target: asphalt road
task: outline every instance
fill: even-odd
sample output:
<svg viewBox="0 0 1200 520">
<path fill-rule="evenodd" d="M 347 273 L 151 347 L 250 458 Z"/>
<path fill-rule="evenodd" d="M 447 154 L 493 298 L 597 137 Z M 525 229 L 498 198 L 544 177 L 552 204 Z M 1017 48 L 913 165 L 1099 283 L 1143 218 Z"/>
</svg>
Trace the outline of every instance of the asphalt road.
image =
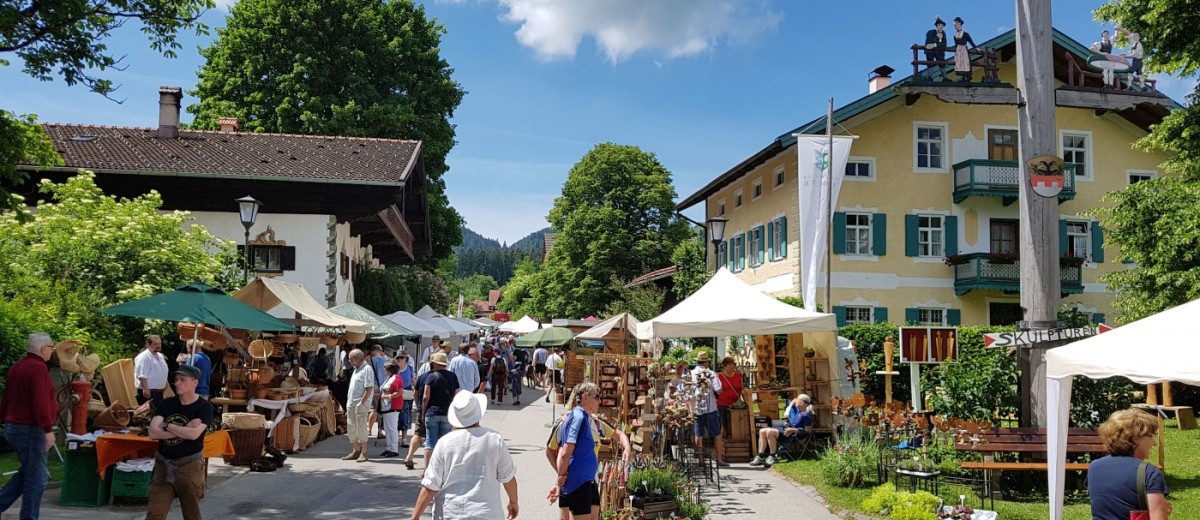
<svg viewBox="0 0 1200 520">
<path fill-rule="evenodd" d="M 419 489 L 420 468 L 424 465 L 418 454 L 418 470 L 406 470 L 399 458 L 387 459 L 374 457 L 384 449 L 382 440 L 372 441 L 371 462 L 361 463 L 340 460 L 350 449 L 345 435 L 324 440 L 306 451 L 290 456 L 285 466 L 273 473 L 252 473 L 242 468 L 226 466 L 218 459 L 210 460 L 210 490 L 201 505 L 206 519 L 229 520 L 390 518 L 399 519 L 409 518 Z M 481 424 L 503 433 L 518 469 L 520 519 L 557 519 L 557 509 L 544 498 L 555 477 L 544 456 L 544 448 L 550 420 L 563 409 L 545 402 L 540 390 L 526 388 L 520 408 L 507 404 L 490 407 Z M 709 489 L 704 492 L 712 506 L 711 518 L 731 519 L 776 518 L 831 520 L 839 518 L 830 513 L 811 489 L 783 479 L 776 473 L 740 464 L 723 472 L 722 490 Z M 50 489 L 43 500 L 42 518 L 58 520 L 130 520 L 144 518 L 145 503 L 123 503 L 95 508 L 58 507 L 58 489 Z M 18 518 L 16 504 L 1 519 Z M 176 507 L 170 515 L 171 520 L 183 518 Z"/>
</svg>

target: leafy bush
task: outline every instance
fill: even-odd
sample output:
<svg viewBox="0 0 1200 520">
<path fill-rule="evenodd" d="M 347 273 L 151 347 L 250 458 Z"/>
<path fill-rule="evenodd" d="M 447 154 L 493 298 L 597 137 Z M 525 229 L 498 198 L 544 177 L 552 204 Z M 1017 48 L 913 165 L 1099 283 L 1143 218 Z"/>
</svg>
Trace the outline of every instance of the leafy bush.
<svg viewBox="0 0 1200 520">
<path fill-rule="evenodd" d="M 939 365 L 923 374 L 923 386 L 927 390 L 932 410 L 944 417 L 994 421 L 997 415 L 1003 416 L 1016 415 L 1019 407 L 1017 388 L 1019 373 L 1015 354 L 1009 354 L 1003 349 L 988 349 L 983 346 L 983 333 L 1012 330 L 1011 327 L 968 327 L 959 327 L 958 340 L 959 356 L 957 361 Z"/>
<path fill-rule="evenodd" d="M 672 469 L 664 467 L 649 467 L 632 471 L 627 482 L 627 487 L 630 494 L 643 496 L 657 494 L 661 494 L 673 498 L 678 497 L 678 483 L 685 478 Z"/>
<path fill-rule="evenodd" d="M 829 484 L 844 487 L 859 487 L 864 485 L 866 477 L 876 471 L 880 455 L 880 448 L 874 439 L 860 430 L 840 433 L 835 436 L 835 445 L 825 448 L 821 454 L 820 461 L 822 478 Z"/>
<path fill-rule="evenodd" d="M 869 497 L 864 499 L 861 505 L 863 510 L 873 514 L 886 514 L 891 511 L 895 503 L 897 492 L 893 483 L 889 482 L 885 482 L 874 489 Z"/>
<path fill-rule="evenodd" d="M 917 491 L 916 493 L 902 492 L 896 493 L 895 502 L 889 516 L 895 520 L 937 520 L 935 508 L 941 499 L 925 491 Z"/>
<path fill-rule="evenodd" d="M 709 510 L 709 505 L 705 503 L 699 502 L 682 501 L 679 506 L 678 516 L 690 520 L 703 520 L 707 517 Z"/>
<path fill-rule="evenodd" d="M 887 336 L 892 336 L 896 342 L 896 367 L 900 367 L 898 362 L 899 356 L 899 336 L 897 326 L 887 323 L 859 323 L 840 327 L 837 334 L 853 341 L 859 359 L 867 362 L 868 370 L 872 372 L 885 369 L 884 341 Z M 885 378 L 871 375 L 861 381 L 861 391 L 865 394 L 874 395 L 881 403 L 885 395 Z M 893 395 L 902 399 L 910 394 L 910 388 L 909 379 L 905 376 L 893 377 Z"/>
</svg>

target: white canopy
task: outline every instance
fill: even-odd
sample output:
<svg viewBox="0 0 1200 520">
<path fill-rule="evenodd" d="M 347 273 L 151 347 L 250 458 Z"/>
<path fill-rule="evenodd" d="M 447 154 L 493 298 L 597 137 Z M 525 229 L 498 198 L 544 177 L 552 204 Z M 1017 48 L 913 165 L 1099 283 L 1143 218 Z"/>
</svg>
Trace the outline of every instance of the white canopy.
<svg viewBox="0 0 1200 520">
<path fill-rule="evenodd" d="M 832 314 L 811 312 L 781 302 L 754 289 L 723 267 L 696 293 L 661 315 L 638 326 L 639 338 L 660 337 L 702 337 L 830 332 L 830 342 L 837 329 L 836 317 Z"/>
<path fill-rule="evenodd" d="M 635 337 L 639 339 L 637 331 L 640 321 L 628 313 L 620 313 L 576 335 L 576 339 L 594 339 L 598 340 L 602 339 L 614 329 L 625 330 Z"/>
<path fill-rule="evenodd" d="M 449 340 L 449 336 L 453 335 L 451 331 L 439 324 L 434 324 L 422 319 L 418 318 L 412 314 L 404 311 L 398 311 L 383 317 L 424 337 L 429 338 L 436 335 Z"/>
<path fill-rule="evenodd" d="M 467 324 L 447 317 L 434 311 L 429 305 L 426 305 L 415 314 L 416 317 L 424 320 L 450 331 L 451 335 L 466 335 L 479 333 L 478 328 Z"/>
<path fill-rule="evenodd" d="M 366 322 L 345 317 L 331 312 L 316 301 L 302 285 L 269 278 L 259 277 L 236 293 L 233 297 L 238 300 L 265 312 L 283 304 L 308 319 L 329 327 L 342 327 L 349 331 L 370 332 L 375 327 Z"/>
<path fill-rule="evenodd" d="M 538 321 L 526 315 L 514 322 L 508 322 L 500 325 L 499 328 L 500 331 L 518 334 L 526 334 L 539 329 L 541 325 Z"/>
<path fill-rule="evenodd" d="M 1141 384 L 1175 381 L 1200 386 L 1200 349 L 1189 338 L 1200 321 L 1200 299 L 1159 313 L 1101 334 L 1046 352 L 1047 410 L 1047 449 L 1049 464 L 1050 519 L 1061 520 L 1063 509 L 1066 446 L 1072 382 L 1072 376 L 1081 375 L 1094 379 L 1122 376 Z"/>
</svg>

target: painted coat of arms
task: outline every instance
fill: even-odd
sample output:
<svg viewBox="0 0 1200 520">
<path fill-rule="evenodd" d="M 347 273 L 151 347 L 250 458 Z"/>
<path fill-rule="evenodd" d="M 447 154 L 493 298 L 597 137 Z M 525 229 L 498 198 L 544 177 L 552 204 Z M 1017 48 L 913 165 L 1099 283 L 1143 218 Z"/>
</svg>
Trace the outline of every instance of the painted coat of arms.
<svg viewBox="0 0 1200 520">
<path fill-rule="evenodd" d="M 1034 192 L 1043 197 L 1056 197 L 1065 186 L 1066 179 L 1064 169 L 1064 162 L 1062 158 L 1054 156 L 1039 156 L 1031 159 L 1027 162 L 1030 175 L 1030 183 Z"/>
</svg>

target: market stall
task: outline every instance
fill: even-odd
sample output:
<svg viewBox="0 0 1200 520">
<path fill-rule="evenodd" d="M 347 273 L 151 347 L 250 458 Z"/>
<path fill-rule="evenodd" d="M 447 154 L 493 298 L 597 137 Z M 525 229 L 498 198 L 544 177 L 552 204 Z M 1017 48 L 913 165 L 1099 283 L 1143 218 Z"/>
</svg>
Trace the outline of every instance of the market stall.
<svg viewBox="0 0 1200 520">
<path fill-rule="evenodd" d="M 367 335 L 368 340 L 396 348 L 404 348 L 405 341 L 419 342 L 420 334 L 354 303 L 346 303 L 329 309 L 333 313 L 348 318 L 369 323 L 374 327 Z M 410 356 L 415 356 L 418 352 L 409 352 Z"/>
<path fill-rule="evenodd" d="M 479 327 L 467 324 L 450 318 L 436 312 L 429 306 L 427 305 L 413 314 L 417 317 L 436 325 L 440 325 L 447 330 L 454 336 L 459 336 L 465 339 L 472 335 L 477 335 L 479 332 Z"/>
<path fill-rule="evenodd" d="M 600 322 L 576 335 L 576 339 L 587 340 L 598 340 L 604 342 L 604 354 L 628 354 L 635 351 L 639 338 L 637 329 L 640 324 L 639 320 L 628 313 L 621 313 Z"/>
<path fill-rule="evenodd" d="M 499 325 L 498 329 L 502 332 L 517 334 L 527 334 L 541 328 L 541 324 L 536 320 L 527 315 L 516 321 L 507 322 Z"/>
</svg>

